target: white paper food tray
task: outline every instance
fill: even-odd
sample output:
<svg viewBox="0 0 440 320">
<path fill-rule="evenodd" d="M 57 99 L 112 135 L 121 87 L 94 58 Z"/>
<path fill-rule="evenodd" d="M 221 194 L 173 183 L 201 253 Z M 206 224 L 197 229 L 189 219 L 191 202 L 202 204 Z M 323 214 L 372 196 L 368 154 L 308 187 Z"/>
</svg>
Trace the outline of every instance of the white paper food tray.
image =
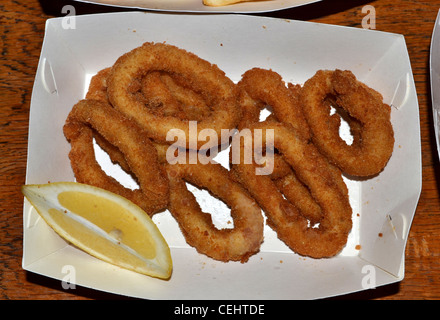
<svg viewBox="0 0 440 320">
<path fill-rule="evenodd" d="M 244 264 L 237 262 L 224 263 L 215 261 L 200 254 L 187 245 L 175 221 L 168 212 L 157 214 L 154 219 L 170 246 L 174 265 L 172 277 L 167 282 L 124 270 L 96 259 L 67 244 L 48 227 L 28 202 L 24 201 L 24 236 L 23 269 L 61 280 L 66 278 L 66 266 L 75 271 L 73 279 L 78 285 L 129 296 L 153 299 L 312 299 L 339 295 L 400 281 L 404 276 L 404 254 L 407 237 L 421 190 L 421 159 L 418 104 L 409 58 L 403 36 L 375 31 L 295 21 L 236 15 L 176 15 L 135 12 L 80 16 L 75 17 L 74 29 L 62 18 L 48 19 L 31 102 L 27 175 L 27 184 L 74 180 L 68 156 L 70 146 L 63 135 L 62 128 L 66 118 L 73 105 L 84 96 L 90 77 L 98 71 L 113 64 L 117 57 L 147 41 L 164 42 L 186 49 L 219 66 L 234 81 L 238 81 L 244 72 L 253 67 L 269 68 L 281 74 L 285 81 L 302 84 L 319 69 L 350 69 L 363 82 L 381 92 L 386 103 L 392 105 L 392 119 L 396 141 L 393 155 L 385 170 L 376 177 L 366 181 L 347 180 L 353 211 L 353 230 L 346 247 L 340 255 L 330 259 L 314 259 L 301 257 L 291 251 L 279 240 L 270 228 L 265 228 L 265 239 L 260 252 Z M 198 198 L 215 215 L 221 216 L 224 207 L 209 208 L 218 203 L 200 192 Z"/>
<path fill-rule="evenodd" d="M 296 7 L 320 1 L 322 0 L 268 0 L 252 1 L 216 7 L 204 5 L 202 0 L 96 0 L 92 1 L 86 0 L 76 0 L 76 1 L 116 7 L 142 9 L 158 11 L 179 12 L 184 12 L 219 13 L 248 13 L 267 12 Z"/>
</svg>

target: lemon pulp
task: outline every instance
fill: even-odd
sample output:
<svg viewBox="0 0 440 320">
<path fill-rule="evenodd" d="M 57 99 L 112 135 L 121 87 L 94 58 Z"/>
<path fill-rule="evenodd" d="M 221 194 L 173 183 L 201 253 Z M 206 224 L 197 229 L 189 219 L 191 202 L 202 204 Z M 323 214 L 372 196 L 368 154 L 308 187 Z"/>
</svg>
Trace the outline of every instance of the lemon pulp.
<svg viewBox="0 0 440 320">
<path fill-rule="evenodd" d="M 63 191 L 58 196 L 58 200 L 63 207 L 86 219 L 113 237 L 118 241 L 123 243 L 147 259 L 153 259 L 156 255 L 155 248 L 153 240 L 150 235 L 146 232 L 142 225 L 138 223 L 133 223 L 129 220 L 137 221 L 137 218 L 131 214 L 123 207 L 116 203 L 108 201 L 108 199 L 82 192 L 74 191 Z"/>
</svg>

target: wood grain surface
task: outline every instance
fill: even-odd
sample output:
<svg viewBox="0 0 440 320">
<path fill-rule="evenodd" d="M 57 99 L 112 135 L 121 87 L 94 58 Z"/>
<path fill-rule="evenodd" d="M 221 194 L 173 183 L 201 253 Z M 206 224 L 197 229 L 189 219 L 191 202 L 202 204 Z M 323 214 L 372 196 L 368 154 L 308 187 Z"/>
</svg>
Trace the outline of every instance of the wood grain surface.
<svg viewBox="0 0 440 320">
<path fill-rule="evenodd" d="M 123 9 L 87 4 L 71 1 L 3 0 L 0 5 L 1 60 L 0 65 L 0 215 L 0 299 L 123 299 L 118 296 L 78 287 L 73 290 L 64 290 L 60 282 L 25 271 L 21 268 L 23 227 L 22 214 L 23 198 L 19 188 L 25 182 L 29 111 L 33 82 L 39 59 L 46 19 L 64 15 L 61 10 L 64 5 L 69 4 L 74 6 L 77 14 L 123 11 Z M 439 178 L 440 170 L 433 130 L 429 78 L 429 53 L 432 31 L 440 4 L 440 0 L 420 1 L 410 0 L 396 1 L 392 0 L 360 1 L 326 0 L 302 7 L 258 15 L 301 20 L 361 28 L 364 15 L 362 8 L 366 5 L 374 6 L 376 13 L 376 30 L 403 34 L 407 44 L 417 92 L 420 109 L 423 187 L 420 199 L 410 232 L 406 250 L 405 277 L 401 282 L 337 298 L 354 299 L 384 299 L 397 300 L 440 299 L 440 215 Z"/>
</svg>

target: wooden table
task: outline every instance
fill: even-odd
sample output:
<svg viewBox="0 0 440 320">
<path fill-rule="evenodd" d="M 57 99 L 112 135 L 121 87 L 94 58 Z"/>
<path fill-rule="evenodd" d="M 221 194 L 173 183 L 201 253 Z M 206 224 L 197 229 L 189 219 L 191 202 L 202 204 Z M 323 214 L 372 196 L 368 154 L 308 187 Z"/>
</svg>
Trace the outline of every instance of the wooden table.
<svg viewBox="0 0 440 320">
<path fill-rule="evenodd" d="M 0 90 L 0 200 L 0 299 L 111 299 L 120 297 L 87 289 L 63 290 L 60 282 L 26 272 L 21 268 L 23 228 L 22 223 L 23 198 L 19 188 L 25 181 L 29 111 L 32 88 L 44 34 L 45 19 L 63 15 L 61 9 L 66 4 L 74 5 L 77 14 L 117 11 L 122 9 L 83 4 L 71 1 L 27 0 L 6 0 L 1 3 L 0 26 L 2 60 L 0 64 L 1 83 Z M 419 1 L 411 0 L 396 1 L 392 0 L 366 1 L 356 0 L 325 0 L 319 3 L 262 15 L 341 25 L 361 28 L 364 15 L 362 8 L 366 5 L 374 6 L 376 13 L 376 29 L 405 35 L 419 99 L 422 153 L 423 185 L 422 192 L 410 233 L 406 251 L 405 278 L 402 282 L 347 296 L 344 298 L 393 299 L 440 299 L 440 202 L 438 181 L 440 170 L 433 130 L 429 78 L 429 48 L 434 23 L 440 4 L 440 0 Z"/>
</svg>

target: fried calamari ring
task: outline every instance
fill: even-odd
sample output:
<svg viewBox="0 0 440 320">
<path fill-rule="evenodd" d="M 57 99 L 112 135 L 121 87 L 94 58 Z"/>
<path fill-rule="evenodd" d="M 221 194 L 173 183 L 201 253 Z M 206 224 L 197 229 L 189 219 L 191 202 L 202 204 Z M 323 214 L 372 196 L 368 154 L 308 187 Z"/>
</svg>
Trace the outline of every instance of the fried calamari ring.
<svg viewBox="0 0 440 320">
<path fill-rule="evenodd" d="M 242 186 L 231 178 L 230 172 L 219 164 L 213 163 L 203 164 L 183 164 L 167 165 L 166 169 L 170 186 L 170 203 L 168 209 L 178 222 L 187 242 L 199 252 L 219 261 L 237 261 L 246 262 L 250 256 L 259 251 L 263 238 L 263 232 L 264 224 L 261 210 Z M 210 214 L 202 212 L 194 196 L 187 188 L 185 181 L 201 188 L 207 189 L 215 196 L 221 199 L 230 207 L 234 225 L 234 229 L 218 229 L 213 225 Z"/>
<path fill-rule="evenodd" d="M 101 70 L 91 78 L 88 90 L 85 97 L 86 100 L 97 100 L 107 104 L 109 103 L 107 92 L 107 79 L 111 69 L 110 67 Z M 124 171 L 129 174 L 135 179 L 137 178 L 130 173 L 130 168 L 127 162 L 126 162 L 124 154 L 120 151 L 118 147 L 110 143 L 98 132 L 91 127 L 93 133 L 93 137 L 95 141 L 109 156 L 111 161 L 115 164 L 119 164 Z"/>
<path fill-rule="evenodd" d="M 236 127 L 240 117 L 240 109 L 237 105 L 235 84 L 217 67 L 193 54 L 174 46 L 160 43 L 146 43 L 141 46 L 121 56 L 113 66 L 108 81 L 108 94 L 111 104 L 128 117 L 135 120 L 148 134 L 154 140 L 164 143 L 174 143 L 167 140 L 167 133 L 173 130 L 180 130 L 184 132 L 188 142 L 180 147 L 189 147 L 189 122 L 176 117 L 168 116 L 158 116 L 146 109 L 143 103 L 132 94 L 129 89 L 132 82 L 152 71 L 161 71 L 169 73 L 185 80 L 188 86 L 203 97 L 212 111 L 210 115 L 197 123 L 197 138 L 200 131 L 206 129 L 211 129 L 215 131 L 219 139 L 216 145 L 221 144 L 221 129 L 231 129 Z M 197 149 L 203 146 L 208 147 L 204 141 L 198 141 Z"/>
<path fill-rule="evenodd" d="M 318 151 L 315 147 L 304 140 L 302 135 L 297 133 L 292 127 L 281 123 L 256 123 L 249 127 L 252 131 L 274 129 L 274 147 L 281 151 L 286 162 L 294 169 L 297 176 L 308 188 L 312 196 L 320 207 L 322 212 L 319 227 L 314 228 L 295 206 L 285 199 L 272 180 L 269 175 L 255 175 L 255 164 L 247 164 L 242 160 L 239 164 L 232 164 L 232 171 L 254 198 L 266 214 L 268 223 L 277 233 L 278 237 L 294 251 L 301 255 L 317 258 L 331 257 L 339 253 L 345 245 L 352 226 L 351 216 L 352 212 L 347 195 L 342 192 L 340 186 L 343 182 L 342 177 L 339 176 L 340 181 L 335 181 L 335 175 L 328 170 L 329 163 Z M 241 155 L 245 154 L 245 143 L 240 144 Z"/>
<path fill-rule="evenodd" d="M 118 194 L 130 200 L 142 208 L 147 214 L 151 215 L 166 208 L 168 203 L 169 185 L 162 168 L 159 164 L 156 150 L 146 134 L 132 121 L 128 120 L 119 112 L 107 104 L 97 100 L 81 100 L 72 109 L 63 128 L 64 133 L 71 146 L 69 157 L 77 181 L 103 188 Z M 92 140 L 93 136 L 92 128 L 98 132 L 107 142 L 118 148 L 123 155 L 131 172 L 135 175 L 140 186 L 139 189 L 132 190 L 124 187 L 113 178 L 107 175 L 96 161 Z"/>
<path fill-rule="evenodd" d="M 382 102 L 382 95 L 358 81 L 350 71 L 334 70 L 336 71 L 320 70 L 313 77 L 306 81 L 301 92 L 301 101 L 305 116 L 312 132 L 313 141 L 322 153 L 327 157 L 346 174 L 357 176 L 369 176 L 377 174 L 384 168 L 392 154 L 394 143 L 394 135 L 390 117 L 391 108 Z M 330 115 L 330 106 L 329 99 L 335 102 L 337 106 L 345 110 L 352 119 L 354 126 L 354 141 L 350 146 L 339 136 L 339 127 L 340 119 L 338 114 Z"/>
<path fill-rule="evenodd" d="M 254 69 L 245 73 L 238 85 L 241 105 L 243 109 L 243 117 L 238 129 L 245 128 L 256 130 L 274 130 L 274 145 L 268 147 L 278 150 L 279 154 L 274 155 L 274 172 L 270 175 L 255 175 L 256 163 L 246 164 L 243 157 L 250 145 L 234 139 L 232 149 L 235 143 L 240 143 L 241 162 L 232 164 L 232 170 L 238 179 L 247 189 L 263 209 L 267 216 L 268 223 L 277 233 L 279 238 L 297 253 L 315 258 L 330 257 L 338 253 L 346 243 L 352 225 L 351 218 L 352 211 L 349 203 L 348 190 L 343 180 L 340 170 L 330 164 L 310 141 L 310 131 L 300 108 L 298 95 L 301 90 L 297 85 L 290 91 L 277 73 L 268 70 Z M 263 122 L 259 122 L 259 110 L 268 104 L 274 113 Z M 313 228 L 314 223 L 319 222 L 319 228 Z M 294 116 L 288 114 L 291 109 Z"/>
<path fill-rule="evenodd" d="M 137 82 L 131 84 L 131 90 L 136 92 L 137 98 L 145 104 L 145 106 L 155 113 L 164 116 L 172 116 L 183 119 L 199 121 L 208 116 L 211 111 L 201 96 L 189 88 L 179 84 L 179 79 L 175 79 L 169 74 L 162 72 L 151 72 Z M 107 79 L 111 70 L 111 66 L 100 71 L 91 78 L 90 84 L 85 99 L 91 99 L 98 100 L 109 103 L 107 91 Z"/>
<path fill-rule="evenodd" d="M 259 121 L 260 110 L 265 106 L 269 106 L 273 112 L 265 121 L 267 123 L 274 123 L 281 122 L 286 125 L 290 126 L 308 143 L 311 137 L 311 133 L 301 108 L 299 99 L 301 90 L 301 86 L 289 84 L 288 88 L 280 75 L 272 70 L 267 70 L 259 68 L 254 68 L 245 72 L 237 86 L 239 89 L 240 104 L 243 109 L 243 116 L 238 129 L 251 126 Z M 322 216 L 322 212 L 311 195 L 308 189 L 298 178 L 295 172 L 280 154 L 275 154 L 273 158 L 274 162 L 273 166 L 274 170 L 270 176 L 278 188 L 288 200 L 298 208 L 301 214 L 309 220 L 313 224 L 318 222 Z M 341 178 L 341 171 L 327 162 L 327 169 L 338 183 L 338 187 L 343 194 L 348 198 L 348 190 L 344 182 Z"/>
<path fill-rule="evenodd" d="M 144 102 L 146 107 L 152 108 L 152 105 L 156 105 L 155 112 L 172 115 L 183 119 L 198 120 L 206 116 L 209 111 L 208 107 L 199 95 L 189 89 L 179 84 L 177 79 L 173 79 L 169 74 L 158 72 L 151 72 L 138 83 L 139 98 Z M 98 100 L 108 104 L 109 103 L 107 91 L 107 79 L 112 68 L 105 68 L 92 77 L 90 83 L 88 91 L 86 94 L 86 99 Z M 112 163 L 120 165 L 125 172 L 131 175 L 136 179 L 131 172 L 124 156 L 118 148 L 107 141 L 95 130 L 93 130 L 93 136 L 96 142 L 110 157 Z M 159 153 L 160 161 L 166 162 L 165 154 L 167 145 L 163 145 L 152 141 Z"/>
</svg>

